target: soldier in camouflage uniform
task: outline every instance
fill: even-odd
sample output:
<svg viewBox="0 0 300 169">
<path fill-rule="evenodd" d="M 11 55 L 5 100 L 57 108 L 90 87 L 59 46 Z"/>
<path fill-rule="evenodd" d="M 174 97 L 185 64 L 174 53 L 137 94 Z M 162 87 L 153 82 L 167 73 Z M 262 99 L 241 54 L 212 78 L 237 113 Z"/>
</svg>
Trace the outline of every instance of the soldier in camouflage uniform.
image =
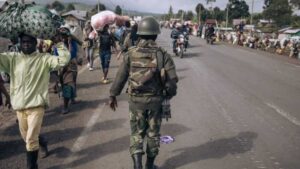
<svg viewBox="0 0 300 169">
<path fill-rule="evenodd" d="M 115 80 L 110 91 L 110 106 L 114 111 L 117 106 L 116 96 L 119 96 L 128 79 L 128 86 L 130 117 L 131 132 L 130 145 L 130 153 L 132 157 L 134 165 L 134 169 L 142 169 L 142 155 L 144 154 L 143 143 L 145 138 L 147 142 L 146 154 L 147 153 L 146 169 L 155 169 L 154 162 L 156 156 L 158 155 L 160 143 L 160 129 L 162 118 L 162 101 L 166 98 L 170 99 L 176 95 L 177 83 L 178 79 L 176 73 L 175 65 L 170 55 L 156 44 L 155 40 L 160 32 L 159 23 L 152 17 L 146 17 L 139 24 L 137 33 L 141 39 L 137 42 L 137 46 L 131 47 L 125 55 L 121 64 Z M 165 78 L 162 78 L 161 72 L 165 72 Z"/>
</svg>

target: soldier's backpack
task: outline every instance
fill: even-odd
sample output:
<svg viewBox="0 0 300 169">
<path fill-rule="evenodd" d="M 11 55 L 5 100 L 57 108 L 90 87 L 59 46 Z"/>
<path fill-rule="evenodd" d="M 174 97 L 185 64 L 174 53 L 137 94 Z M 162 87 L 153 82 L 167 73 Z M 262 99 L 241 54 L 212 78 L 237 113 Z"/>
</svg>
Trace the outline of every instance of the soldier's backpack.
<svg viewBox="0 0 300 169">
<path fill-rule="evenodd" d="M 154 96 L 161 95 L 163 91 L 163 88 L 161 78 L 161 73 L 160 73 L 163 66 L 163 55 L 162 51 L 158 48 L 135 48 L 130 57 L 129 56 L 130 61 L 129 84 L 128 89 L 129 94 L 134 95 L 150 96 Z"/>
</svg>

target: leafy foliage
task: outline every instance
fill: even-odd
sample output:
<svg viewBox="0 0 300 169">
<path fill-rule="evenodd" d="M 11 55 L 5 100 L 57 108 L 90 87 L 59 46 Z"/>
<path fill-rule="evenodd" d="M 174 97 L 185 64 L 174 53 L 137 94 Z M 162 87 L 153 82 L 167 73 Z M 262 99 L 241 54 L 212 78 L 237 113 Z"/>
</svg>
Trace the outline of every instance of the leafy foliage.
<svg viewBox="0 0 300 169">
<path fill-rule="evenodd" d="M 58 1 L 54 1 L 51 6 L 52 6 L 52 8 L 59 12 L 64 10 L 65 8 L 64 4 Z"/>
<path fill-rule="evenodd" d="M 119 15 L 122 15 L 122 9 L 118 4 L 115 9 L 115 13 Z"/>
<path fill-rule="evenodd" d="M 280 27 L 291 24 L 292 8 L 289 3 L 288 0 L 265 0 L 265 5 L 264 9 L 263 14 L 266 19 L 269 19 L 274 20 L 278 27 Z"/>
<path fill-rule="evenodd" d="M 228 10 L 228 15 L 230 20 L 235 19 L 237 19 L 248 17 L 250 16 L 249 10 L 249 6 L 247 4 L 244 0 L 229 0 L 229 5 L 228 3 L 227 7 L 229 11 Z"/>
</svg>

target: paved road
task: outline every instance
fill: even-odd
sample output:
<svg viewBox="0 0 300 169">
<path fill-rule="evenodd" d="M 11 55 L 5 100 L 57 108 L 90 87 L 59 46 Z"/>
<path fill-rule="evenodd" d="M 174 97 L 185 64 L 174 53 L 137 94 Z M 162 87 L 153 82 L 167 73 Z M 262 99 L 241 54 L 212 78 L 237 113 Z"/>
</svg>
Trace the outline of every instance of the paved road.
<svg viewBox="0 0 300 169">
<path fill-rule="evenodd" d="M 191 37 L 191 46 L 183 59 L 174 58 L 177 66 L 178 74 L 180 79 L 177 97 L 172 102 L 173 118 L 162 126 L 162 134 L 174 136 L 176 140 L 173 144 L 161 145 L 161 150 L 157 164 L 163 169 L 300 169 L 300 163 L 300 79 L 300 67 L 289 60 L 279 56 L 249 49 L 238 48 L 227 45 L 206 45 L 204 41 Z M 101 76 L 98 70 L 91 72 L 82 69 L 79 76 L 79 98 L 83 102 L 72 107 L 73 112 L 65 116 L 60 115 L 61 101 L 54 95 L 50 96 L 53 103 L 52 109 L 48 110 L 44 120 L 43 133 L 49 140 L 51 154 L 48 158 L 39 160 L 40 167 L 50 169 L 64 169 L 68 168 L 85 169 L 96 169 L 100 168 L 113 169 L 127 169 L 132 168 L 131 159 L 128 152 L 129 140 L 129 127 L 127 98 L 124 93 L 119 99 L 119 109 L 114 113 L 105 105 L 107 101 L 109 85 L 101 85 L 99 81 Z M 8 126 L 0 128 L 0 169 L 24 168 L 25 161 L 24 152 L 24 146 L 18 132 L 17 126 L 10 120 Z M 171 42 L 169 38 L 170 30 L 163 30 L 158 43 L 170 51 Z M 109 77 L 113 78 L 118 66 L 119 62 L 114 59 Z"/>
</svg>

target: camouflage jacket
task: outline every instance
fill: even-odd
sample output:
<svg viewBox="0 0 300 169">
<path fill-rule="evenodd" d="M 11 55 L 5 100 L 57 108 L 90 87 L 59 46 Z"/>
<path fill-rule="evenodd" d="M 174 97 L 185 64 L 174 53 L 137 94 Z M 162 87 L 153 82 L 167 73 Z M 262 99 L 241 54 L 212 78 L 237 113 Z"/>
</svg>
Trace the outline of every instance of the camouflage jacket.
<svg viewBox="0 0 300 169">
<path fill-rule="evenodd" d="M 135 97 L 138 98 L 143 98 L 139 96 L 155 97 L 161 98 L 163 94 L 158 91 L 156 95 L 150 95 L 147 93 L 139 93 L 139 95 L 135 95 L 134 91 L 130 90 L 133 83 L 131 82 L 134 75 L 131 70 L 135 59 L 137 59 L 139 53 L 145 55 L 149 54 L 154 49 L 155 49 L 163 54 L 157 56 L 163 56 L 163 65 L 167 75 L 167 79 L 164 86 L 157 86 L 160 88 L 165 90 L 167 97 L 171 98 L 176 95 L 178 77 L 177 77 L 175 65 L 170 55 L 164 50 L 157 46 L 155 42 L 151 40 L 145 41 L 147 40 L 140 40 L 136 47 L 131 47 L 125 55 L 117 73 L 116 78 L 110 90 L 110 96 L 118 96 L 121 92 L 125 85 L 127 81 L 129 81 L 128 88 L 128 92 L 131 98 Z M 142 102 L 147 101 L 144 99 L 138 100 L 136 102 Z M 145 71 L 145 74 L 142 74 L 140 77 L 147 76 Z M 155 76 L 151 77 L 149 78 L 156 78 Z"/>
</svg>

